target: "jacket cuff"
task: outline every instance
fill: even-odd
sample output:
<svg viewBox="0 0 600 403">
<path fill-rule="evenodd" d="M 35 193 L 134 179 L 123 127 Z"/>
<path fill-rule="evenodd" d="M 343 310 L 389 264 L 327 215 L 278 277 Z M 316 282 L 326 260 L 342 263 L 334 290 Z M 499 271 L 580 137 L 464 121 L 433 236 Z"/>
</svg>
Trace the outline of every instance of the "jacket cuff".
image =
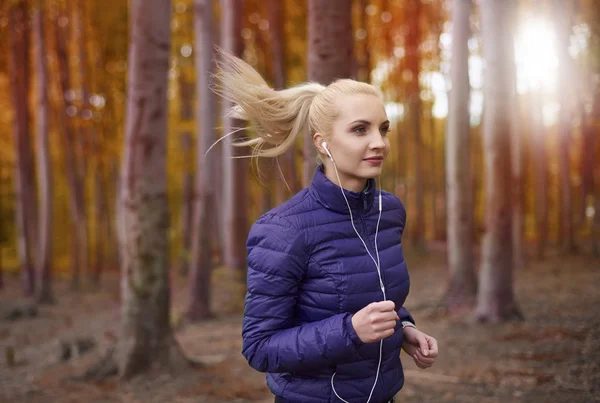
<svg viewBox="0 0 600 403">
<path fill-rule="evenodd" d="M 352 324 L 352 319 L 353 315 L 351 314 L 347 314 L 343 322 L 346 334 L 348 335 L 355 346 L 361 346 L 365 343 L 360 340 L 360 339 L 356 333 L 356 332 Z"/>
</svg>

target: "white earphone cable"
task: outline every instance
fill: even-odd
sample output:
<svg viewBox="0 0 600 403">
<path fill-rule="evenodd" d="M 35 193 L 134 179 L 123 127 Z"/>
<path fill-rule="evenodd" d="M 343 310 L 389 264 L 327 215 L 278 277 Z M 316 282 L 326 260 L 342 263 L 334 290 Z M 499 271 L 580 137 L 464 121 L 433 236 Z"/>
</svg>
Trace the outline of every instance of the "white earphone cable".
<svg viewBox="0 0 600 403">
<path fill-rule="evenodd" d="M 375 249 L 377 260 L 373 257 L 366 244 L 354 225 L 352 212 L 347 198 L 343 190 L 337 168 L 332 156 L 326 148 L 326 150 L 333 164 L 337 179 L 338 179 L 338 184 L 348 208 L 350 215 L 352 227 L 364 246 L 368 254 L 376 266 L 380 284 L 384 299 L 387 300 L 385 289 L 382 279 L 380 268 L 380 258 L 377 243 L 377 238 L 382 211 L 381 189 L 379 192 L 379 214 L 376 228 L 375 239 Z M 369 403 L 371 399 L 378 380 L 379 373 L 382 359 L 382 355 L 383 339 L 380 340 L 379 353 L 379 360 L 376 373 L 375 380 L 366 403 Z M 337 397 L 345 403 L 349 403 L 340 396 L 335 389 L 334 382 L 334 378 L 337 372 L 334 372 L 331 378 L 331 384 L 333 391 Z"/>
</svg>

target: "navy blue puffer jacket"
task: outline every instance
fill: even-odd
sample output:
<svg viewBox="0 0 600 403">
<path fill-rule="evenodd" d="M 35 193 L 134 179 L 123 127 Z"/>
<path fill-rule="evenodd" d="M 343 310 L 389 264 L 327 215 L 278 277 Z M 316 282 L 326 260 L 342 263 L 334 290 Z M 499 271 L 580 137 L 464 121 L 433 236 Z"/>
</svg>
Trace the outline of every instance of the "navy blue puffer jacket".
<svg viewBox="0 0 600 403">
<path fill-rule="evenodd" d="M 310 187 L 301 191 L 285 203 L 260 217 L 251 228 L 247 244 L 248 254 L 247 291 L 242 331 L 243 341 L 243 354 L 254 369 L 267 373 L 267 383 L 274 394 L 292 403 L 313 403 L 340 402 L 331 386 L 332 374 L 336 392 L 349 403 L 366 403 L 375 379 L 379 357 L 379 343 L 363 343 L 354 331 L 351 321 L 352 315 L 372 302 L 383 300 L 376 267 L 352 227 L 348 208 L 339 187 L 327 179 L 321 166 L 317 170 Z M 382 213 L 377 241 L 381 263 L 382 277 L 388 299 L 394 301 L 400 320 L 393 335 L 384 340 L 380 373 L 371 402 L 380 403 L 389 400 L 402 388 L 404 380 L 400 356 L 403 335 L 401 321 L 415 321 L 402 306 L 409 292 L 409 278 L 403 253 L 401 239 L 406 219 L 405 207 L 396 196 L 382 191 Z M 352 209 L 355 225 L 375 259 L 375 234 L 379 210 L 375 180 L 369 180 L 367 189 L 363 192 L 344 191 Z"/>
</svg>

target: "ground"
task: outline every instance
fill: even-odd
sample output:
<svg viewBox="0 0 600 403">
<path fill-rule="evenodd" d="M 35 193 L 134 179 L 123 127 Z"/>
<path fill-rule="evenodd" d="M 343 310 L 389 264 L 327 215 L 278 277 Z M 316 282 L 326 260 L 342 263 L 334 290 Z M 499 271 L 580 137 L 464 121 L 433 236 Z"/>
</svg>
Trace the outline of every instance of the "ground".
<svg viewBox="0 0 600 403">
<path fill-rule="evenodd" d="M 412 287 L 406 306 L 416 318 L 419 328 L 437 338 L 440 346 L 440 356 L 433 368 L 423 371 L 403 355 L 406 375 L 405 386 L 396 399 L 400 402 L 471 402 L 475 403 L 502 402 L 600 402 L 600 261 L 584 257 L 551 257 L 543 262 L 531 262 L 528 268 L 515 274 L 517 300 L 525 318 L 524 322 L 488 325 L 473 324 L 468 314 L 447 314 L 436 307 L 444 291 L 446 270 L 442 252 L 434 252 L 430 257 L 409 259 Z M 241 313 L 223 310 L 223 295 L 240 289 L 224 285 L 223 276 L 216 275 L 213 297 L 216 317 L 201 324 L 182 327 L 175 335 L 187 355 L 203 362 L 203 367 L 175 377 L 160 371 L 124 383 L 114 379 L 101 382 L 81 382 L 70 379 L 96 361 L 118 332 L 118 279 L 115 272 L 105 273 L 101 291 L 88 290 L 77 293 L 68 290 L 66 280 L 57 280 L 55 287 L 58 305 L 38 308 L 38 317 L 0 322 L 0 402 L 14 403 L 127 402 L 211 402 L 265 403 L 274 401 L 265 384 L 264 375 L 251 369 L 241 355 Z M 94 338 L 99 344 L 88 353 L 60 363 L 58 340 L 78 336 Z M 0 293 L 0 311 L 21 301 L 18 279 L 7 275 L 5 288 Z M 174 274 L 173 322 L 177 322 L 185 305 L 186 295 L 185 280 Z M 10 351 L 14 352 L 14 365 L 8 366 Z"/>
</svg>

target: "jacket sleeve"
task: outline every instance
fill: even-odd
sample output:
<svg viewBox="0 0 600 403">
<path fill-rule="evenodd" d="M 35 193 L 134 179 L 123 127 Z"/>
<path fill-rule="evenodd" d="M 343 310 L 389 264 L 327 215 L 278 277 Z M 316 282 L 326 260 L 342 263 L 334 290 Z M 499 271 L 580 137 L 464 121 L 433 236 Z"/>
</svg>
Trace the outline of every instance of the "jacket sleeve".
<svg viewBox="0 0 600 403">
<path fill-rule="evenodd" d="M 403 307 L 402 306 L 398 312 L 398 316 L 400 317 L 400 321 L 402 322 L 404 321 L 408 321 L 416 325 L 415 321 L 411 314 Z"/>
<path fill-rule="evenodd" d="M 354 330 L 351 321 L 352 314 L 346 313 L 338 314 L 322 320 L 294 327 L 294 315 L 300 285 L 303 279 L 308 259 L 302 232 L 294 229 L 288 221 L 273 215 L 262 218 L 252 226 L 247 243 L 248 257 L 247 289 L 242 330 L 242 353 L 252 367 L 260 372 L 291 372 L 326 366 L 348 360 L 356 351 L 356 347 L 362 344 Z"/>
<path fill-rule="evenodd" d="M 398 212 L 398 221 L 400 228 L 401 234 L 403 234 L 406 227 L 406 223 L 407 217 L 406 210 L 402 202 L 398 197 L 394 195 L 393 198 L 395 204 L 395 208 Z M 397 312 L 401 322 L 408 321 L 416 325 L 415 321 L 411 314 L 403 307 Z"/>
</svg>

